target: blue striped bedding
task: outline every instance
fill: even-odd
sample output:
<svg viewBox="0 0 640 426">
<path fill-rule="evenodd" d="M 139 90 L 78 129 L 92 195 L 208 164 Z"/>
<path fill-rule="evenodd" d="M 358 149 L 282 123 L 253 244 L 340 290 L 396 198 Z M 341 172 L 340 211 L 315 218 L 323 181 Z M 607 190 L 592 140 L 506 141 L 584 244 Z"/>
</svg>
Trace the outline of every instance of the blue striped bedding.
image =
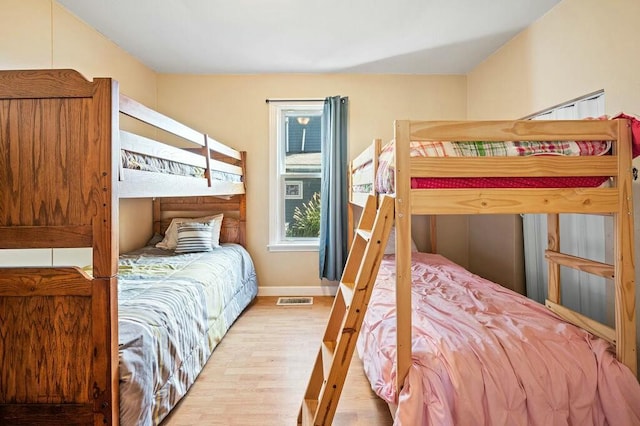
<svg viewBox="0 0 640 426">
<path fill-rule="evenodd" d="M 257 294 L 257 282 L 253 262 L 244 248 L 236 244 L 225 244 L 211 252 L 180 254 L 150 246 L 120 257 L 118 294 L 119 318 L 120 420 L 122 425 L 157 425 L 185 394 L 196 378 L 214 349 L 235 320 Z"/>
</svg>

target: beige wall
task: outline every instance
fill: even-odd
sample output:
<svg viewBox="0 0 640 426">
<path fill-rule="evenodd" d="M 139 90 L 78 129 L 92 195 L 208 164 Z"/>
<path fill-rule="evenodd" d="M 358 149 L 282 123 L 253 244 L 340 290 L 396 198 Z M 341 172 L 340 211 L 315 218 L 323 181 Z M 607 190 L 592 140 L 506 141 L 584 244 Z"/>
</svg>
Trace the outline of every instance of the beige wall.
<svg viewBox="0 0 640 426">
<path fill-rule="evenodd" d="M 82 22 L 53 0 L 0 0 L 0 69 L 57 68 L 74 68 L 89 79 L 96 77 L 111 77 L 119 81 L 121 90 L 139 101 L 153 106 L 156 102 L 156 73 L 118 47 L 92 28 Z"/>
<path fill-rule="evenodd" d="M 207 132 L 212 136 L 234 147 L 248 152 L 247 190 L 248 214 L 248 247 L 255 261 L 261 286 L 302 286 L 319 285 L 317 252 L 296 252 L 276 253 L 267 251 L 268 237 L 269 127 L 267 98 L 321 98 L 332 95 L 348 96 L 350 100 L 349 133 L 349 148 L 351 157 L 362 150 L 376 137 L 388 140 L 393 136 L 393 120 L 405 118 L 463 119 L 466 111 L 466 80 L 464 76 L 316 75 L 239 75 L 205 76 L 163 75 L 158 76 L 158 108 L 173 116 Z M 457 253 L 465 261 L 466 243 L 461 250 L 455 243 L 447 248 L 446 238 L 442 243 L 455 259 Z"/>
<path fill-rule="evenodd" d="M 468 119 L 519 118 L 600 89 L 605 89 L 606 112 L 611 115 L 621 111 L 640 114 L 640 79 L 637 72 L 640 67 L 640 50 L 637 32 L 640 2 L 636 0 L 565 0 L 526 30 L 518 35 L 478 67 L 468 74 Z"/>
<path fill-rule="evenodd" d="M 0 69 L 55 68 L 74 68 L 89 79 L 96 77 L 111 77 L 119 81 L 121 91 L 153 107 L 156 103 L 156 73 L 119 48 L 96 31 L 79 20 L 56 2 L 51 0 L 0 0 Z M 149 200 L 124 200 L 120 202 L 121 216 L 120 226 L 121 250 L 126 251 L 141 246 L 151 235 L 151 206 Z"/>
<path fill-rule="evenodd" d="M 51 46 L 52 18 L 52 5 L 50 0 L 0 0 L 0 69 L 51 68 L 53 60 L 53 54 Z"/>
</svg>

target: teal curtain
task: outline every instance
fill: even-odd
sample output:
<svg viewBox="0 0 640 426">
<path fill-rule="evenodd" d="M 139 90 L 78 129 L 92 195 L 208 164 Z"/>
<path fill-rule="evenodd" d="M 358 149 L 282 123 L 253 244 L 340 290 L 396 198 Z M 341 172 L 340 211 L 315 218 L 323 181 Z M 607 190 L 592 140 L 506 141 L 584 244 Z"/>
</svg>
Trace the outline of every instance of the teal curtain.
<svg viewBox="0 0 640 426">
<path fill-rule="evenodd" d="M 347 209 L 348 196 L 347 179 L 347 137 L 348 97 L 335 96 L 326 98 L 324 104 L 322 130 L 322 175 L 321 198 L 321 212 L 319 242 L 319 277 L 333 281 L 340 280 L 347 257 L 347 228 L 348 224 Z"/>
</svg>

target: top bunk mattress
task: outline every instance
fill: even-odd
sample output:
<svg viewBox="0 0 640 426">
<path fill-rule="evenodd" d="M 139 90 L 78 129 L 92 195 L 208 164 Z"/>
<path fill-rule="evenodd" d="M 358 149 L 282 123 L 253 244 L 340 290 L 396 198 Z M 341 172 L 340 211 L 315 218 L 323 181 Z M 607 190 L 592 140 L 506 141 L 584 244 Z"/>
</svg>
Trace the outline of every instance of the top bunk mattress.
<svg viewBox="0 0 640 426">
<path fill-rule="evenodd" d="M 552 141 L 548 142 L 526 141 L 482 142 L 412 141 L 410 145 L 410 157 L 516 157 L 542 155 L 575 156 L 587 155 L 598 156 L 607 154 L 611 148 L 611 141 Z M 546 177 L 497 178 L 492 177 L 456 178 L 411 178 L 411 188 L 511 188 L 538 187 L 551 188 L 574 187 L 596 187 L 607 181 L 608 177 L 566 177 L 562 178 Z M 376 190 L 380 193 L 394 193 L 394 142 L 389 142 L 382 150 L 379 160 L 379 165 L 376 175 Z"/>
<path fill-rule="evenodd" d="M 124 168 L 158 173 L 201 178 L 205 178 L 205 168 L 194 166 L 153 156 L 137 153 L 122 149 L 121 152 L 121 163 Z M 212 179 L 226 182 L 242 182 L 241 176 L 236 174 L 215 170 L 211 170 L 211 175 Z"/>
<path fill-rule="evenodd" d="M 466 142 L 432 141 L 412 141 L 410 145 L 410 157 L 513 157 L 536 156 L 600 156 L 609 154 L 612 146 L 611 141 L 521 141 L 487 142 L 482 141 Z M 417 189 L 442 188 L 558 188 L 581 187 L 597 187 L 607 183 L 609 176 L 581 176 L 579 177 L 514 177 L 510 178 L 490 177 L 457 178 L 443 177 L 423 177 L 411 179 L 411 188 Z M 379 163 L 375 178 L 375 190 L 379 193 L 391 193 L 395 192 L 394 177 L 394 140 L 383 146 L 379 159 Z M 621 114 L 613 118 L 624 118 L 630 120 L 632 128 L 632 145 L 634 158 L 640 153 L 640 121 L 634 117 Z M 364 183 L 353 187 L 354 192 L 368 193 L 372 192 L 371 184 Z M 372 163 L 367 163 L 360 169 L 354 171 L 354 176 L 360 173 L 372 173 L 366 169 L 372 167 Z"/>
</svg>

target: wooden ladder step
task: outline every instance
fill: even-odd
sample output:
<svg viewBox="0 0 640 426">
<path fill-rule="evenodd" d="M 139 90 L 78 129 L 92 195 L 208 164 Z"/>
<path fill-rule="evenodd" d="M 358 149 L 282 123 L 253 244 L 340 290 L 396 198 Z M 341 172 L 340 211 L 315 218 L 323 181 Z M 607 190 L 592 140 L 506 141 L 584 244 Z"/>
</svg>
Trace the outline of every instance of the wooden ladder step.
<svg viewBox="0 0 640 426">
<path fill-rule="evenodd" d="M 367 242 L 369 242 L 371 238 L 372 232 L 371 234 L 371 230 L 361 229 L 356 229 L 355 234 L 363 239 Z"/>
<path fill-rule="evenodd" d="M 314 418 L 317 411 L 318 404 L 318 400 L 308 399 L 304 399 L 302 406 L 300 415 L 299 424 L 308 425 L 314 425 Z"/>
<path fill-rule="evenodd" d="M 331 425 L 356 343 L 357 338 L 383 255 L 386 242 L 389 236 L 394 217 L 394 199 L 389 196 L 383 196 L 379 210 L 376 207 L 376 197 L 369 196 L 355 233 L 354 238 L 327 325 L 316 359 L 306 393 L 298 415 L 298 425 Z"/>
<path fill-rule="evenodd" d="M 323 367 L 323 374 L 325 379 L 329 377 L 330 370 L 334 360 L 334 354 L 336 346 L 336 342 L 323 342 L 321 345 L 321 352 Z"/>
<path fill-rule="evenodd" d="M 353 298 L 354 292 L 354 287 L 355 287 L 354 283 L 346 283 L 340 282 L 339 287 L 339 292 L 343 298 L 345 304 L 348 308 L 350 306 Z"/>
</svg>

